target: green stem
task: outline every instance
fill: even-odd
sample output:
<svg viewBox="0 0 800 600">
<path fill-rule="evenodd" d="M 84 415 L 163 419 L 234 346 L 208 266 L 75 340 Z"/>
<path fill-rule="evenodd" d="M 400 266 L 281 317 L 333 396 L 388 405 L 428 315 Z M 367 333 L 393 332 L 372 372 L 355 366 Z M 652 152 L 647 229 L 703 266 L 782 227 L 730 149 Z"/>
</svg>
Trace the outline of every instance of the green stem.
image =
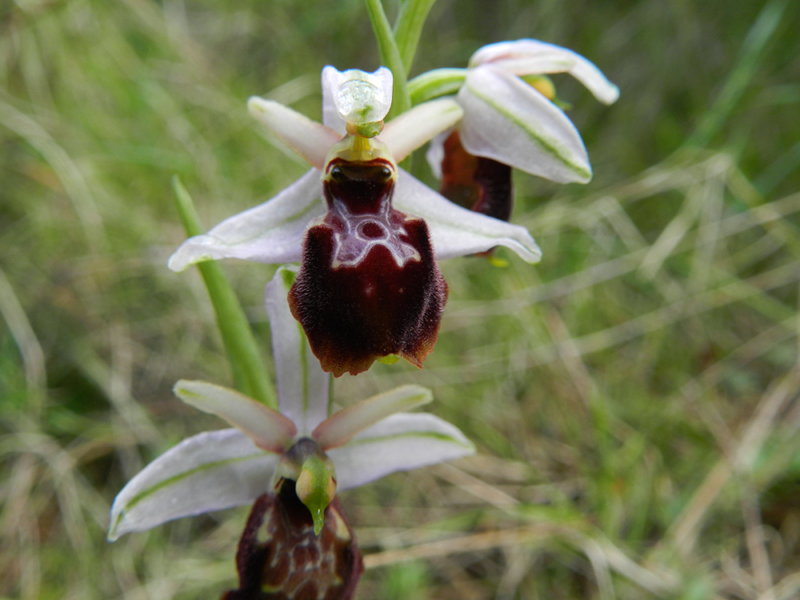
<svg viewBox="0 0 800 600">
<path fill-rule="evenodd" d="M 406 68 L 404 64 L 393 33 L 380 0 L 366 0 L 366 5 L 374 32 L 378 43 L 382 63 L 392 71 L 393 77 L 393 100 L 391 109 L 387 118 L 389 119 L 408 110 L 412 106 L 407 88 Z"/>
<path fill-rule="evenodd" d="M 414 59 L 421 32 L 430 11 L 436 0 L 406 0 L 401 5 L 395 25 L 394 35 L 401 59 L 405 67 L 406 76 L 410 72 Z"/>
<path fill-rule="evenodd" d="M 271 382 L 268 376 L 252 331 L 239 301 L 221 268 L 215 261 L 205 261 L 197 264 L 216 314 L 216 319 L 231 366 L 237 387 L 244 393 L 264 403 L 271 408 L 277 409 L 277 398 Z M 187 235 L 192 236 L 200 234 L 203 230 L 190 196 L 176 175 L 173 179 L 176 206 Z"/>
</svg>

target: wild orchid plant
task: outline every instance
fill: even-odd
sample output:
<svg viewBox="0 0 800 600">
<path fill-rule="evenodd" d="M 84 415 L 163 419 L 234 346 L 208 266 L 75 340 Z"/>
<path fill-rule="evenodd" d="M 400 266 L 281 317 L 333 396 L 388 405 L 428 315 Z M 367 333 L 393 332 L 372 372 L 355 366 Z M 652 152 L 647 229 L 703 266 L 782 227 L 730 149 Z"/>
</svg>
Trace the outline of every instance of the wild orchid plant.
<svg viewBox="0 0 800 600">
<path fill-rule="evenodd" d="M 111 510 L 110 540 L 181 517 L 254 503 L 236 557 L 240 587 L 223 596 L 229 600 L 259 598 L 351 598 L 363 568 L 360 553 L 336 493 L 397 471 L 408 470 L 471 454 L 475 448 L 456 427 L 430 414 L 402 412 L 432 401 L 430 390 L 409 384 L 332 412 L 330 375 L 363 373 L 375 360 L 397 354 L 418 367 L 434 347 L 448 289 L 435 261 L 508 247 L 529 263 L 539 261 L 540 251 L 527 229 L 508 223 L 511 207 L 510 171 L 512 167 L 559 182 L 588 181 L 592 173 L 580 135 L 558 106 L 548 73 L 570 72 L 602 102 L 613 103 L 618 92 L 589 61 L 566 49 L 530 39 L 489 45 L 474 54 L 467 69 L 437 69 L 406 83 L 406 74 L 429 2 L 408 2 L 392 35 L 378 1 L 366 0 L 387 65 L 372 73 L 326 67 L 322 70 L 323 120 L 321 124 L 271 100 L 250 98 L 249 112 L 309 163 L 311 170 L 271 200 L 226 220 L 204 234 L 193 235 L 170 257 L 169 266 L 176 271 L 210 259 L 237 258 L 272 264 L 301 263 L 299 268 L 280 267 L 266 291 L 278 391 L 276 405 L 212 383 L 180 380 L 174 390 L 182 401 L 222 418 L 234 427 L 195 435 L 163 454 L 133 478 L 118 495 Z M 237 320 L 223 279 L 213 273 L 206 278 L 225 335 L 244 339 L 253 334 Z M 441 195 L 397 165 L 432 139 L 429 160 L 442 181 Z M 249 343 L 232 344 L 234 365 L 252 370 Z M 396 104 L 408 108 L 384 124 L 395 96 Z M 423 17 L 412 19 L 416 5 Z"/>
</svg>

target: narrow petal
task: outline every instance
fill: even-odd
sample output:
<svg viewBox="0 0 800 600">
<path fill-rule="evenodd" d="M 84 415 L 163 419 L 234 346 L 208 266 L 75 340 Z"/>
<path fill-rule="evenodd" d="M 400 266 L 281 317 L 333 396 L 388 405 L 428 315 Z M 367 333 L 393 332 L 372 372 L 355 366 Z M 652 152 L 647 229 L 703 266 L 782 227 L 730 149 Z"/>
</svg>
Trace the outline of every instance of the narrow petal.
<svg viewBox="0 0 800 600">
<path fill-rule="evenodd" d="M 324 166 L 327 152 L 341 137 L 337 132 L 277 102 L 257 97 L 251 97 L 248 101 L 248 108 L 252 116 L 269 128 L 271 132 L 314 167 L 320 169 Z"/>
<path fill-rule="evenodd" d="M 619 89 L 607 79 L 601 71 L 589 60 L 567 48 L 531 39 L 523 39 L 515 41 L 491 44 L 480 49 L 470 58 L 470 66 L 490 64 L 509 73 L 519 75 L 557 73 L 567 72 L 578 80 L 601 102 L 608 104 L 615 102 L 619 95 Z"/>
<path fill-rule="evenodd" d="M 402 161 L 407 156 L 440 133 L 454 126 L 461 118 L 463 114 L 462 109 L 456 101 L 451 98 L 443 98 L 418 105 L 400 115 L 388 123 L 380 137 L 387 145 L 394 159 L 398 162 Z"/>
<path fill-rule="evenodd" d="M 266 306 L 270 323 L 273 353 L 275 362 L 280 411 L 296 424 L 301 436 L 308 436 L 314 428 L 325 419 L 328 413 L 329 397 L 329 375 L 322 371 L 318 360 L 311 352 L 300 325 L 290 312 L 287 297 L 289 290 L 295 279 L 296 274 L 295 270 L 284 267 L 277 271 L 273 279 L 266 287 Z"/>
<path fill-rule="evenodd" d="M 260 403 L 233 390 L 202 381 L 181 380 L 174 386 L 174 391 L 180 399 L 198 409 L 218 416 L 236 427 L 253 440 L 258 447 L 268 451 L 280 453 L 288 446 L 297 432 L 294 423 L 284 415 Z"/>
<path fill-rule="evenodd" d="M 466 112 L 460 126 L 463 145 L 470 153 L 490 158 L 527 172 L 559 182 L 588 182 L 591 178 L 591 170 L 584 145 L 575 127 L 563 112 L 531 86 L 512 75 L 498 70 L 491 65 L 471 69 L 457 98 Z"/>
<path fill-rule="evenodd" d="M 424 413 L 399 413 L 391 416 L 362 431 L 346 445 L 328 452 L 336 467 L 338 489 L 343 490 L 359 486 L 394 472 L 414 469 L 474 454 L 474 446 L 455 426 L 433 415 Z"/>
<path fill-rule="evenodd" d="M 302 253 L 302 241 L 309 223 L 326 212 L 321 198 L 320 171 L 312 169 L 269 201 L 226 219 L 205 234 L 190 238 L 183 243 L 170 258 L 168 265 L 173 271 L 179 271 L 197 262 L 225 258 L 235 258 L 271 264 L 299 261 Z"/>
<path fill-rule="evenodd" d="M 395 206 L 404 212 L 424 219 L 428 225 L 437 260 L 482 252 L 497 246 L 505 246 L 517 253 L 523 260 L 534 264 L 541 259 L 541 251 L 527 230 L 523 227 L 515 225 L 465 209 L 449 201 L 401 169 L 395 197 Z"/>
<path fill-rule="evenodd" d="M 185 440 L 163 454 L 138 473 L 118 494 L 112 506 L 108 538 L 113 541 L 127 532 L 145 530 L 170 520 L 250 503 L 261 494 L 269 490 L 278 456 L 259 450 L 249 438 L 235 428 L 198 434 Z"/>
<path fill-rule="evenodd" d="M 373 396 L 334 414 L 316 428 L 312 436 L 319 444 L 322 449 L 326 451 L 346 444 L 355 434 L 397 412 L 414 408 L 432 401 L 432 393 L 426 388 L 416 385 L 404 385 L 387 392 Z"/>
</svg>

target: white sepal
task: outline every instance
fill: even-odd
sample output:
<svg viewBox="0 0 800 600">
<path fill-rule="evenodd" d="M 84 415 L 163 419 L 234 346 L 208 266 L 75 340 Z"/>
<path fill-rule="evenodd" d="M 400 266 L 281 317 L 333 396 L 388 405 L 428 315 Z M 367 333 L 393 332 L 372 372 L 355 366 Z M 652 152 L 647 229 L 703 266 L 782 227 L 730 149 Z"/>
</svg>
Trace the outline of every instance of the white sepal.
<svg viewBox="0 0 800 600">
<path fill-rule="evenodd" d="M 619 89 L 607 79 L 603 73 L 590 61 L 573 51 L 560 46 L 532 39 L 501 42 L 484 46 L 474 53 L 469 62 L 471 67 L 490 64 L 499 69 L 516 75 L 545 74 L 567 72 L 578 80 L 601 102 L 608 104 L 615 102 L 619 96 Z"/>
<path fill-rule="evenodd" d="M 443 259 L 483 252 L 497 246 L 506 246 L 528 263 L 537 263 L 541 258 L 541 251 L 526 228 L 516 225 L 463 208 L 449 201 L 400 168 L 398 185 L 395 193 L 394 204 L 397 209 L 414 216 L 424 219 L 428 226 L 436 258 Z"/>
<path fill-rule="evenodd" d="M 564 113 L 534 88 L 514 76 L 488 65 L 471 69 L 457 98 L 464 109 L 464 116 L 460 126 L 462 144 L 467 151 L 475 155 L 487 157 L 535 175 L 559 182 L 588 182 L 591 178 L 591 169 L 585 148 L 577 130 Z"/>
<path fill-rule="evenodd" d="M 287 300 L 287 295 L 296 275 L 296 270 L 288 267 L 281 267 L 266 287 L 266 306 L 270 324 L 280 411 L 296 424 L 300 436 L 307 436 L 328 415 L 330 375 L 322 371 L 318 360 L 311 351 L 299 323 L 291 314 Z"/>
<path fill-rule="evenodd" d="M 270 264 L 296 262 L 300 260 L 304 235 L 309 223 L 325 213 L 325 206 L 321 199 L 320 171 L 312 169 L 276 196 L 264 203 L 224 220 L 207 233 L 190 238 L 183 243 L 169 259 L 168 266 L 175 271 L 180 271 L 195 263 L 211 259 L 234 258 Z"/>
<path fill-rule="evenodd" d="M 474 446 L 456 427 L 433 415 L 425 413 L 399 413 L 388 417 L 356 435 L 346 446 L 330 450 L 328 454 L 336 465 L 338 489 L 343 490 L 359 486 L 394 472 L 410 470 L 474 454 Z"/>
<path fill-rule="evenodd" d="M 115 498 L 111 511 L 108 539 L 112 541 L 129 532 L 145 530 L 174 519 L 251 503 L 257 497 L 269 489 L 278 457 L 258 449 L 248 437 L 236 429 L 225 429 L 198 434 L 186 439 L 157 458 L 131 479 Z"/>
</svg>

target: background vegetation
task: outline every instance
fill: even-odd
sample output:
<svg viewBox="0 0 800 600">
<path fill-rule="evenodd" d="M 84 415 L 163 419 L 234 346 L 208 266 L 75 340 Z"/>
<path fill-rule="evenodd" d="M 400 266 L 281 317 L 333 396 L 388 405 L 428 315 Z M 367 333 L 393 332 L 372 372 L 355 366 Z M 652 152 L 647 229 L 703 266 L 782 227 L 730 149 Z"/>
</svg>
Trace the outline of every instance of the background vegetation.
<svg viewBox="0 0 800 600">
<path fill-rule="evenodd" d="M 787 599 L 800 597 L 800 404 L 798 288 L 800 284 L 800 56 L 797 29 L 800 5 L 790 2 L 675 1 L 506 0 L 491 4 L 476 0 L 439 0 L 430 15 L 413 73 L 441 66 L 462 66 L 478 45 L 531 36 L 572 48 L 594 60 L 623 91 L 619 103 L 607 109 L 566 77 L 556 81 L 586 142 L 597 175 L 590 185 L 558 186 L 520 175 L 514 220 L 531 228 L 546 255 L 534 268 L 503 252 L 510 266 L 498 269 L 482 259 L 461 259 L 444 264 L 451 291 L 439 344 L 421 372 L 400 363 L 336 382 L 339 402 L 414 380 L 435 389 L 434 412 L 458 424 L 480 449 L 474 458 L 409 474 L 398 474 L 343 496 L 369 566 L 358 594 L 361 599 Z M 181 176 L 207 225 L 269 197 L 304 171 L 303 165 L 273 144 L 245 113 L 246 97 L 263 94 L 318 116 L 320 68 L 325 64 L 373 69 L 379 62 L 362 0 L 333 2 L 6 0 L 0 11 L 0 597 L 30 599 L 210 599 L 234 584 L 233 554 L 247 509 L 189 519 L 106 543 L 107 511 L 116 492 L 142 465 L 187 435 L 220 425 L 177 402 L 170 389 L 179 377 L 231 380 L 206 295 L 195 271 L 175 275 L 165 268 L 165 259 L 184 237 L 172 205 L 171 176 Z M 224 264 L 267 348 L 267 329 L 261 297 L 272 268 L 232 262 Z"/>
</svg>

